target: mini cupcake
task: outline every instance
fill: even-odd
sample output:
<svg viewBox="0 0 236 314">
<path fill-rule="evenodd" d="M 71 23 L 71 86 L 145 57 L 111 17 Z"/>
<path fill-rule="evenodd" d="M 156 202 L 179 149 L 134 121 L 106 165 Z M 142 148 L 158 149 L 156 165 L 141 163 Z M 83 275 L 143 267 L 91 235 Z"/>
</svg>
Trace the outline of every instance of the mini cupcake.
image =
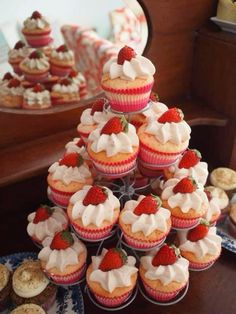
<svg viewBox="0 0 236 314">
<path fill-rule="evenodd" d="M 74 59 L 74 55 L 72 51 L 68 49 L 67 45 L 63 44 L 56 49 L 53 49 L 50 56 L 50 71 L 52 75 L 54 75 L 62 77 L 69 75 L 75 63 Z"/>
<path fill-rule="evenodd" d="M 153 76 L 155 72 L 155 66 L 146 58 L 136 54 L 132 48 L 125 46 L 119 52 L 118 57 L 113 57 L 104 65 L 101 85 L 110 103 L 111 109 L 121 112 L 131 112 L 141 110 L 147 105 L 153 84 L 154 80 Z"/>
<path fill-rule="evenodd" d="M 32 303 L 33 304 L 24 304 L 19 306 L 10 312 L 10 314 L 46 314 L 46 313 L 43 308 L 37 305 Z"/>
<path fill-rule="evenodd" d="M 148 249 L 152 248 L 156 246 L 163 241 L 169 232 L 171 227 L 170 211 L 162 207 L 161 206 L 161 201 L 159 197 L 153 195 L 143 196 L 145 195 L 140 195 L 137 201 L 131 200 L 126 202 L 124 208 L 121 212 L 119 219 L 119 225 L 123 233 L 125 241 L 131 246 L 138 249 Z"/>
<path fill-rule="evenodd" d="M 89 136 L 89 140 L 87 149 L 90 157 L 96 169 L 104 175 L 112 176 L 117 177 L 122 177 L 135 166 L 136 160 L 137 155 L 139 150 L 139 141 L 138 137 L 136 133 L 135 127 L 127 122 L 124 116 L 114 117 L 109 120 L 105 123 L 99 125 Z"/>
<path fill-rule="evenodd" d="M 189 143 L 190 136 L 191 130 L 190 126 L 183 120 L 183 114 L 181 110 L 176 108 L 171 108 L 163 113 L 158 119 L 149 118 L 148 123 L 141 126 L 138 130 L 138 134 L 140 141 L 140 159 L 144 162 L 148 164 L 154 165 L 159 168 L 164 168 L 174 163 L 187 148 Z"/>
<path fill-rule="evenodd" d="M 81 155 L 74 153 L 69 153 L 64 155 L 64 157 L 57 162 L 53 163 L 48 170 L 49 174 L 47 178 L 48 185 L 50 189 L 50 194 L 52 201 L 60 206 L 67 207 L 70 197 L 76 192 L 83 188 L 84 185 L 93 184 L 93 179 L 91 173 L 87 165 L 84 161 Z"/>
<path fill-rule="evenodd" d="M 229 214 L 228 227 L 229 232 L 232 237 L 236 238 L 236 203 L 235 203 L 231 205 Z"/>
<path fill-rule="evenodd" d="M 221 212 L 219 205 L 219 200 L 218 198 L 213 196 L 211 192 L 207 190 L 204 190 L 207 196 L 209 203 L 209 207 L 208 205 L 207 211 L 203 218 L 204 218 L 208 221 L 210 225 L 215 225 L 219 218 L 220 218 Z"/>
<path fill-rule="evenodd" d="M 44 248 L 39 252 L 38 257 L 41 262 L 41 266 L 43 270 L 52 281 L 58 284 L 71 284 L 76 282 L 81 279 L 81 277 L 83 274 L 86 266 L 87 250 L 84 244 L 73 234 L 68 231 L 63 230 L 58 233 L 52 238 L 48 238 L 44 240 Z"/>
<path fill-rule="evenodd" d="M 7 85 L 2 87 L 1 92 L 1 102 L 4 107 L 13 108 L 18 108 L 22 107 L 23 101 L 23 97 L 24 89 L 21 83 L 21 81 L 15 78 L 9 80 Z"/>
<path fill-rule="evenodd" d="M 36 48 L 39 47 L 47 46 L 52 40 L 50 36 L 51 30 L 50 26 L 48 22 L 45 17 L 42 16 L 38 11 L 34 11 L 31 16 L 24 21 L 24 25 L 22 31 L 23 34 L 29 46 Z"/>
<path fill-rule="evenodd" d="M 180 179 L 174 178 L 170 179 L 165 182 L 161 196 L 162 202 L 163 207 L 169 209 L 171 212 L 172 227 L 182 229 L 186 228 L 190 228 L 199 222 L 199 218 L 203 217 L 206 213 L 208 206 L 208 200 L 205 192 L 204 191 L 203 187 L 199 182 L 198 185 L 192 177 L 187 177 Z"/>
<path fill-rule="evenodd" d="M 51 236 L 52 237 L 57 233 L 62 230 L 67 229 L 68 225 L 68 218 L 63 209 L 56 207 L 50 207 L 46 205 L 41 205 L 36 211 L 28 215 L 28 221 L 27 232 L 31 239 L 41 245 L 42 245 L 43 240 L 47 237 Z"/>
<path fill-rule="evenodd" d="M 128 298 L 131 294 L 136 284 L 137 280 L 137 274 L 138 270 L 135 266 L 136 261 L 133 256 L 127 256 L 127 254 L 124 250 L 117 248 L 112 248 L 108 250 L 103 248 L 101 255 L 97 256 L 92 256 L 92 262 L 87 270 L 86 277 L 86 281 L 89 288 L 92 293 L 99 303 L 107 307 L 114 307 L 122 305 Z"/>
<path fill-rule="evenodd" d="M 212 186 L 207 186 L 206 188 L 205 186 L 205 191 L 209 191 L 210 192 L 212 197 L 216 199 L 219 207 L 221 211 L 220 220 L 224 220 L 225 218 L 228 214 L 230 209 L 229 204 L 229 198 L 225 191 L 223 189 Z"/>
<path fill-rule="evenodd" d="M 180 242 L 179 248 L 182 256 L 186 258 L 190 262 L 189 267 L 194 270 L 202 270 L 213 264 L 219 257 L 221 252 L 221 244 L 222 240 L 221 237 L 216 234 L 216 227 L 209 227 L 207 222 L 203 221 L 194 228 L 188 231 L 179 231 L 178 234 L 179 244 Z"/>
<path fill-rule="evenodd" d="M 168 179 L 173 177 L 175 178 L 179 178 L 179 179 L 187 176 L 191 176 L 195 178 L 195 180 L 203 185 L 205 185 L 207 180 L 208 174 L 208 166 L 206 162 L 201 162 L 201 154 L 198 150 L 194 149 L 187 149 L 183 154 L 176 163 L 168 168 L 164 168 L 164 176 Z"/>
<path fill-rule="evenodd" d="M 12 66 L 15 73 L 19 75 L 22 75 L 22 72 L 19 66 L 19 65 L 30 53 L 31 49 L 27 47 L 26 46 L 24 42 L 20 40 L 15 45 L 13 49 L 9 50 L 8 57 L 8 61 L 11 65 Z"/>
<path fill-rule="evenodd" d="M 23 96 L 23 103 L 22 107 L 26 109 L 45 109 L 51 107 L 51 99 L 50 92 L 44 88 L 41 84 L 37 83 L 33 88 L 26 89 Z"/>
<path fill-rule="evenodd" d="M 57 291 L 57 287 L 49 282 L 48 278 L 45 276 L 40 267 L 40 262 L 38 261 L 29 260 L 24 262 L 14 271 L 12 279 L 12 285 L 11 298 L 14 305 L 17 306 L 24 304 L 33 303 L 43 307 L 46 312 L 53 304 L 55 300 Z"/>
<path fill-rule="evenodd" d="M 69 74 L 68 77 L 72 79 L 73 83 L 77 84 L 78 85 L 80 98 L 82 98 L 86 96 L 87 94 L 87 86 L 85 78 L 83 74 L 82 73 L 72 69 Z"/>
<path fill-rule="evenodd" d="M 140 265 L 139 272 L 145 290 L 148 296 L 157 301 L 165 302 L 170 300 L 176 297 L 186 286 L 188 282 L 189 278 L 189 272 L 188 268 L 189 264 L 188 260 L 179 255 L 179 250 L 174 246 L 169 246 L 165 243 L 162 247 L 152 251 L 141 257 L 140 261 Z"/>
<path fill-rule="evenodd" d="M 30 82 L 40 83 L 45 81 L 47 79 L 49 72 L 49 63 L 47 58 L 44 53 L 40 50 L 34 50 L 31 54 L 20 63 L 20 68 L 25 77 L 26 80 Z"/>
<path fill-rule="evenodd" d="M 71 224 L 75 230 L 77 234 L 86 240 L 99 240 L 109 235 L 114 225 L 117 221 L 119 216 L 120 210 L 120 203 L 118 199 L 114 196 L 111 190 L 105 187 L 98 186 L 94 185 L 95 186 L 84 186 L 83 189 L 77 192 L 71 197 L 70 202 L 67 209 L 67 213 L 69 217 Z"/>
<path fill-rule="evenodd" d="M 11 287 L 11 274 L 9 270 L 5 265 L 1 264 L 0 265 L 0 312 L 4 311 L 6 309 L 9 304 Z"/>
<path fill-rule="evenodd" d="M 231 197 L 236 190 L 236 171 L 232 169 L 224 167 L 220 167 L 213 170 L 210 174 L 210 181 L 213 186 L 223 189 L 228 195 L 231 199 Z"/>
<path fill-rule="evenodd" d="M 79 101 L 79 95 L 78 86 L 69 78 L 61 78 L 56 84 L 52 86 L 51 97 L 53 105 L 61 105 L 66 104 L 75 103 Z"/>
</svg>

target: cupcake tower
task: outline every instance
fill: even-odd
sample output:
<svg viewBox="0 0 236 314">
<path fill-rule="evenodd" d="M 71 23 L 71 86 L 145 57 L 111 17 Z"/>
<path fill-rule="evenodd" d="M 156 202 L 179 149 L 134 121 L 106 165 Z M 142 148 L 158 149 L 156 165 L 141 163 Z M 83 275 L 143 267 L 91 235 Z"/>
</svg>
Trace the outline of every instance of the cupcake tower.
<svg viewBox="0 0 236 314">
<path fill-rule="evenodd" d="M 22 31 L 25 41 L 19 41 L 15 44 L 14 48 L 9 51 L 9 62 L 13 69 L 16 75 L 10 77 L 10 73 L 6 73 L 1 80 L 0 84 L 1 106 L 9 108 L 40 109 L 44 109 L 59 105 L 75 103 L 81 98 L 86 95 L 86 83 L 83 75 L 74 69 L 75 64 L 73 52 L 64 44 L 56 48 L 51 45 L 53 41 L 50 36 L 51 30 L 50 24 L 45 17 L 41 15 L 38 11 L 34 11 L 31 16 L 24 21 Z"/>
</svg>

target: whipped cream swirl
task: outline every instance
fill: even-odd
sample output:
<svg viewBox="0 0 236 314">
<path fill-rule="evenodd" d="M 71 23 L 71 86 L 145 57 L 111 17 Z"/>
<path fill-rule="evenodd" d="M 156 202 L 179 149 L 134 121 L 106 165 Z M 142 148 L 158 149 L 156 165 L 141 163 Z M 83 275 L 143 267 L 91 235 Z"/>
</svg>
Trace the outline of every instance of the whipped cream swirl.
<svg viewBox="0 0 236 314">
<path fill-rule="evenodd" d="M 10 94 L 16 96 L 23 96 L 24 90 L 23 86 L 13 87 L 8 87 L 8 86 L 2 89 L 2 94 Z"/>
<path fill-rule="evenodd" d="M 150 107 L 142 113 L 145 117 L 155 119 L 159 118 L 164 112 L 168 110 L 168 108 L 164 103 L 151 101 Z"/>
<path fill-rule="evenodd" d="M 70 50 L 64 52 L 60 51 L 53 50 L 51 53 L 51 57 L 61 61 L 73 61 L 74 59 L 74 55 L 72 51 Z"/>
<path fill-rule="evenodd" d="M 10 59 L 25 58 L 29 55 L 32 49 L 29 48 L 25 46 L 26 47 L 23 47 L 19 49 L 13 49 L 9 50 L 9 51 L 8 55 Z"/>
<path fill-rule="evenodd" d="M 219 203 L 218 198 L 213 198 L 209 201 L 209 205 L 206 213 L 204 217 L 206 220 L 210 222 L 211 221 L 213 216 L 218 215 L 216 216 L 220 215 L 221 211 L 219 205 Z"/>
<path fill-rule="evenodd" d="M 33 89 L 27 89 L 24 94 L 24 98 L 29 106 L 37 104 L 40 105 L 42 105 L 46 103 L 50 103 L 51 101 L 50 92 L 47 90 L 45 90 L 41 92 L 34 92 Z"/>
<path fill-rule="evenodd" d="M 73 77 L 71 78 L 73 82 L 74 83 L 78 85 L 82 85 L 82 84 L 86 83 L 86 81 L 84 76 L 80 71 L 76 77 Z"/>
<path fill-rule="evenodd" d="M 87 109 L 82 112 L 82 114 L 80 120 L 81 124 L 86 125 L 91 125 L 98 124 L 106 122 L 111 118 L 115 116 L 115 114 L 108 112 L 104 112 L 106 111 L 101 112 L 97 111 L 92 115 L 91 114 L 92 109 L 90 108 Z"/>
<path fill-rule="evenodd" d="M 48 70 L 49 68 L 49 63 L 46 57 L 44 55 L 44 57 L 37 59 L 31 59 L 28 57 L 23 60 L 21 64 L 26 67 L 33 70 L 33 69 L 40 70 Z"/>
<path fill-rule="evenodd" d="M 78 153 L 85 159 L 89 159 L 89 157 L 85 146 L 84 145 L 80 147 L 78 146 L 77 145 L 77 144 L 80 139 L 81 138 L 74 138 L 73 140 L 69 142 L 65 145 L 65 150 L 66 148 L 67 153 L 71 153 L 74 152 Z"/>
<path fill-rule="evenodd" d="M 53 92 L 62 93 L 60 94 L 69 93 L 67 94 L 74 93 L 78 93 L 79 89 L 77 84 L 73 83 L 69 85 L 63 85 L 59 83 L 58 83 L 54 85 L 53 84 L 52 90 Z"/>
<path fill-rule="evenodd" d="M 43 29 L 50 25 L 49 24 L 45 17 L 41 17 L 41 18 L 34 19 L 32 18 L 28 18 L 25 20 L 23 24 L 26 29 L 30 30 Z"/>
</svg>

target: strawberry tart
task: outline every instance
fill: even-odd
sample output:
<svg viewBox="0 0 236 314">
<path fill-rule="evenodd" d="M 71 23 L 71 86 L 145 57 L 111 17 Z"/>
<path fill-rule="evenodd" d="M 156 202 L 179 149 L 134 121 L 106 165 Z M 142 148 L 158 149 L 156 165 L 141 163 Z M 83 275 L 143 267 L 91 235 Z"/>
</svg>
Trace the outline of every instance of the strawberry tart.
<svg viewBox="0 0 236 314">
<path fill-rule="evenodd" d="M 51 107 L 51 99 L 50 92 L 44 88 L 44 86 L 38 83 L 34 85 L 34 87 L 26 89 L 23 95 L 23 103 L 22 107 L 25 109 L 46 109 Z"/>
<path fill-rule="evenodd" d="M 50 70 L 51 74 L 62 77 L 69 75 L 75 63 L 74 59 L 74 55 L 72 51 L 68 49 L 67 45 L 63 44 L 56 49 L 53 49 L 50 56 Z"/>
<path fill-rule="evenodd" d="M 119 219 L 119 225 L 123 233 L 126 242 L 131 246 L 135 248 L 148 249 L 152 248 L 156 246 L 165 239 L 171 228 L 171 217 L 170 211 L 162 207 L 160 198 L 154 195 L 147 195 L 149 196 L 140 195 L 137 201 L 133 200 L 126 201 L 124 208 L 121 212 Z"/>
<path fill-rule="evenodd" d="M 1 98 L 1 103 L 4 107 L 13 108 L 18 108 L 22 107 L 23 101 L 23 97 L 24 89 L 20 80 L 16 78 L 13 78 L 8 81 L 7 85 L 5 85 L 5 84 L 1 86 L 1 93 L 0 93 L 2 100 Z"/>
<path fill-rule="evenodd" d="M 29 55 L 31 50 L 33 50 L 26 46 L 24 42 L 20 40 L 15 45 L 13 49 L 9 50 L 8 55 L 8 61 L 11 65 L 12 66 L 15 73 L 21 76 L 22 72 L 20 69 L 19 64 Z"/>
<path fill-rule="evenodd" d="M 78 235 L 82 238 L 86 240 L 99 240 L 109 235 L 111 230 L 118 219 L 120 211 L 120 203 L 118 199 L 114 196 L 111 190 L 105 187 L 95 185 L 93 186 L 85 186 L 79 191 L 74 194 L 71 198 L 67 209 L 67 213 L 69 217 L 71 224 Z"/>
<path fill-rule="evenodd" d="M 73 83 L 73 81 L 69 78 L 61 78 L 57 83 L 52 86 L 51 97 L 53 105 L 60 105 L 74 103 L 79 101 L 79 92 L 77 84 Z"/>
<path fill-rule="evenodd" d="M 92 262 L 89 266 L 87 270 L 86 277 L 86 281 L 89 289 L 100 304 L 104 305 L 107 307 L 115 307 L 123 304 L 131 294 L 136 284 L 137 278 L 137 274 L 138 270 L 135 266 L 136 261 L 133 256 L 127 256 L 127 253 L 123 250 L 119 248 L 111 248 L 108 250 L 103 248 L 101 255 L 97 256 L 92 256 Z"/>
</svg>

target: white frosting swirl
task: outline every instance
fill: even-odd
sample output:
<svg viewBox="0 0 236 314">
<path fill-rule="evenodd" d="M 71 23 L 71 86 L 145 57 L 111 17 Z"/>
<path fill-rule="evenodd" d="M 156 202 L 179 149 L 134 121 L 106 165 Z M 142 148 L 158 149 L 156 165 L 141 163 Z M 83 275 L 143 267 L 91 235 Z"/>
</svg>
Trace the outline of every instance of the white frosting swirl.
<svg viewBox="0 0 236 314">
<path fill-rule="evenodd" d="M 152 251 L 147 254 L 149 255 L 143 256 L 141 257 L 140 262 L 143 267 L 146 271 L 144 275 L 147 279 L 152 280 L 160 280 L 163 285 L 165 286 L 173 282 L 183 283 L 188 281 L 189 275 L 189 271 L 188 269 L 189 265 L 189 261 L 186 259 L 182 257 L 178 258 L 177 259 L 175 263 L 171 265 L 164 265 L 154 266 L 152 265 L 152 261 L 154 257 L 159 250 L 160 248 L 157 249 Z"/>
<path fill-rule="evenodd" d="M 43 241 L 46 237 L 50 236 L 54 236 L 54 234 L 60 231 L 65 229 L 68 223 L 68 219 L 67 216 L 64 211 L 60 208 L 55 206 L 52 215 L 47 219 L 43 221 L 36 223 L 33 222 L 36 213 L 34 212 L 28 215 L 28 219 L 29 223 L 27 227 L 27 231 L 30 236 L 34 236 L 41 241 Z"/>
<path fill-rule="evenodd" d="M 43 105 L 43 104 L 51 102 L 50 92 L 47 90 L 45 90 L 41 92 L 34 92 L 32 88 L 30 88 L 25 91 L 23 96 L 29 106 L 37 104 L 39 105 Z"/>
<path fill-rule="evenodd" d="M 170 142 L 174 144 L 178 145 L 186 141 L 189 141 L 190 137 L 191 129 L 190 127 L 184 120 L 180 122 L 176 123 L 172 122 L 160 123 L 155 119 L 149 118 L 148 121 L 145 131 L 147 133 L 155 136 L 158 141 L 163 144 Z"/>
<path fill-rule="evenodd" d="M 219 205 L 219 203 L 218 198 L 212 198 L 209 202 L 209 207 L 208 205 L 207 211 L 204 217 L 206 220 L 210 222 L 213 216 L 218 215 L 216 216 L 220 215 L 221 211 Z"/>
<path fill-rule="evenodd" d="M 178 237 L 180 241 L 180 244 L 179 248 L 180 250 L 185 251 L 192 252 L 197 258 L 201 258 L 208 254 L 211 255 L 216 255 L 220 253 L 221 249 L 221 244 L 222 240 L 221 237 L 216 234 L 216 227 L 210 227 L 208 233 L 204 238 L 199 240 L 195 242 L 192 242 L 187 239 L 187 232 L 189 231 L 178 231 Z"/>
<path fill-rule="evenodd" d="M 142 113 L 145 117 L 150 118 L 156 119 L 160 117 L 164 112 L 168 110 L 168 108 L 164 103 L 151 101 L 149 109 L 146 110 Z"/>
<path fill-rule="evenodd" d="M 128 131 L 127 133 L 123 132 L 121 132 L 117 134 L 112 133 L 111 135 L 104 134 L 100 134 L 101 131 L 105 123 L 103 123 L 98 126 L 95 130 L 91 132 L 88 139 L 92 142 L 91 147 L 91 149 L 96 153 L 100 153 L 98 152 L 105 151 L 108 158 L 109 157 L 116 155 L 118 153 L 132 153 L 133 151 L 133 146 L 135 147 L 139 145 L 139 139 L 136 133 L 136 129 L 133 125 L 129 123 L 128 126 Z"/>
<path fill-rule="evenodd" d="M 59 180 L 63 182 L 64 184 L 69 185 L 72 181 L 79 182 L 85 182 L 85 179 L 91 177 L 91 174 L 87 166 L 87 165 L 84 164 L 79 167 L 69 167 L 65 165 L 59 165 L 59 162 L 55 162 L 50 166 L 48 170 L 51 175 L 52 173 L 52 179 L 55 180 Z"/>
<path fill-rule="evenodd" d="M 41 70 L 45 70 L 49 69 L 49 63 L 46 57 L 38 58 L 40 59 L 35 58 L 31 59 L 28 57 L 24 59 L 21 64 L 22 64 L 28 68 L 33 69 Z"/>
<path fill-rule="evenodd" d="M 113 57 L 108 61 L 105 64 L 103 68 L 103 73 L 109 73 L 109 75 L 111 79 L 120 78 L 126 80 L 133 80 L 139 77 L 140 78 L 146 78 L 155 74 L 155 67 L 150 60 L 142 56 L 138 55 L 137 55 L 129 61 L 125 60 L 123 64 L 121 65 L 117 63 L 117 57 Z"/>
<path fill-rule="evenodd" d="M 86 125 L 91 125 L 103 123 L 107 121 L 111 118 L 115 116 L 113 113 L 103 111 L 103 112 L 96 111 L 92 116 L 91 114 L 92 108 L 85 109 L 82 113 L 80 120 L 81 124 Z"/>
<path fill-rule="evenodd" d="M 83 201 L 88 191 L 92 187 L 89 185 L 83 187 L 83 189 L 77 192 L 71 197 L 70 201 L 73 205 L 72 212 L 72 218 L 75 219 L 81 218 L 82 222 L 85 227 L 90 224 L 94 224 L 95 226 L 100 227 L 105 220 L 111 222 L 114 218 L 114 209 L 120 208 L 120 203 L 118 199 L 114 196 L 111 190 L 106 187 L 102 187 L 107 191 L 107 198 L 104 203 L 96 205 L 91 205 L 91 204 L 87 206 L 83 205 Z"/>
<path fill-rule="evenodd" d="M 3 87 L 2 94 L 9 94 L 17 96 L 23 96 L 24 90 L 25 89 L 21 86 L 15 87 L 8 87 L 8 86 L 4 88 Z"/>
<path fill-rule="evenodd" d="M 60 51 L 59 52 L 55 50 L 52 50 L 51 55 L 51 57 L 61 61 L 70 61 L 74 60 L 74 55 L 72 51 L 70 50 L 64 52 Z"/>
<path fill-rule="evenodd" d="M 205 211 L 207 209 L 208 205 L 208 200 L 203 188 L 203 186 L 199 183 L 198 182 L 196 190 L 191 193 L 179 193 L 179 192 L 175 194 L 173 191 L 174 186 L 181 180 L 176 178 L 172 178 L 172 179 L 167 180 L 164 185 L 162 195 L 161 194 L 162 199 L 167 200 L 168 203 L 171 208 L 179 207 L 182 212 L 184 213 L 188 213 L 190 209 L 192 209 L 197 212 L 202 211 L 205 207 Z"/>
<path fill-rule="evenodd" d="M 79 259 L 78 258 L 81 253 L 86 252 L 87 255 L 87 251 L 85 245 L 73 234 L 71 234 L 74 240 L 74 241 L 73 245 L 63 250 L 59 250 L 53 249 L 50 248 L 50 245 L 53 239 L 53 237 L 49 237 L 44 240 L 43 243 L 44 248 L 39 252 L 38 257 L 40 260 L 46 263 L 46 267 L 45 265 L 46 270 L 49 270 L 54 267 L 58 269 L 62 272 L 64 271 L 67 266 L 71 265 L 75 265 L 79 263 Z"/>
<path fill-rule="evenodd" d="M 0 292 L 5 288 L 9 280 L 10 274 L 9 270 L 8 269 L 5 265 L 1 264 L 0 265 Z"/>
<path fill-rule="evenodd" d="M 155 214 L 143 214 L 139 216 L 135 214 L 134 215 L 134 210 L 137 206 L 145 197 L 144 195 L 140 195 L 137 201 L 133 200 L 132 200 L 126 202 L 121 214 L 121 219 L 125 224 L 129 224 L 131 225 L 131 229 L 133 233 L 137 232 L 142 231 L 145 236 L 146 236 L 150 235 L 153 231 L 158 230 L 162 232 L 167 232 L 168 228 L 167 223 L 167 221 L 170 217 L 170 211 L 162 207 L 159 208 Z"/>
<path fill-rule="evenodd" d="M 73 82 L 74 83 L 78 85 L 80 85 L 86 83 L 86 81 L 84 75 L 80 72 L 79 71 L 76 77 L 73 77 L 71 78 Z"/>
<path fill-rule="evenodd" d="M 72 141 L 68 142 L 65 146 L 66 152 L 69 153 L 75 152 L 81 155 L 83 158 L 88 160 L 89 158 L 86 148 L 84 145 L 80 147 L 78 146 L 77 145 L 77 144 L 80 139 L 81 138 L 74 138 Z"/>
<path fill-rule="evenodd" d="M 49 25 L 48 21 L 44 18 L 46 17 L 42 17 L 40 18 L 35 19 L 31 18 L 27 18 L 24 22 L 23 24 L 26 29 L 30 30 L 43 29 Z"/>
<path fill-rule="evenodd" d="M 138 270 L 135 266 L 136 261 L 134 257 L 132 256 L 127 256 L 127 262 L 122 267 L 108 271 L 104 272 L 98 268 L 101 262 L 107 251 L 104 247 L 100 256 L 92 256 L 92 268 L 93 270 L 90 275 L 89 280 L 97 282 L 102 286 L 102 288 L 110 293 L 112 293 L 116 288 L 121 287 L 127 287 L 131 285 L 132 284 L 131 279 L 132 275 L 134 275 Z"/>
<path fill-rule="evenodd" d="M 24 47 L 17 49 L 13 49 L 9 50 L 9 51 L 8 55 L 10 59 L 16 59 L 20 57 L 21 58 L 26 58 L 28 56 L 32 49 L 29 48 L 25 46 Z"/>
<path fill-rule="evenodd" d="M 67 93 L 71 94 L 69 93 L 77 93 L 79 90 L 78 85 L 77 85 L 74 83 L 67 85 L 65 85 L 58 83 L 54 85 L 53 84 L 52 91 L 54 92 L 60 93 L 62 94 Z"/>
</svg>

